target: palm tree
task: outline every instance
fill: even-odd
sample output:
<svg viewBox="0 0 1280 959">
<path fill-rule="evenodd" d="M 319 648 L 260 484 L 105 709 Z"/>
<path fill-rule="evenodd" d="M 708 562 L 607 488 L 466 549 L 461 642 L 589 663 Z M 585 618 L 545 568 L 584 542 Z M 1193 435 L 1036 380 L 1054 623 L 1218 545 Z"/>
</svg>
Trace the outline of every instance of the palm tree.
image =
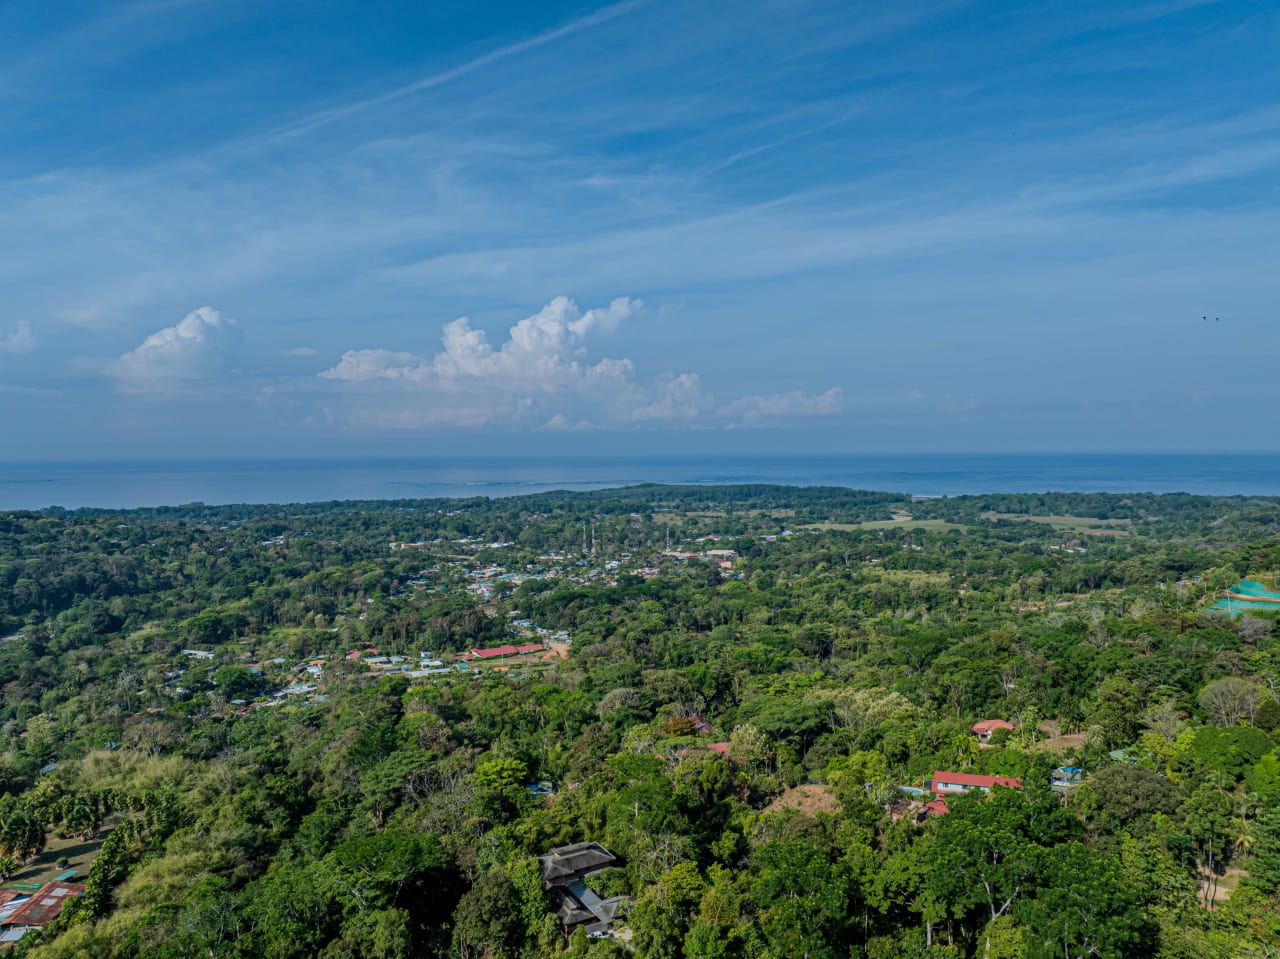
<svg viewBox="0 0 1280 959">
<path fill-rule="evenodd" d="M 38 853 L 44 844 L 44 828 L 36 819 L 27 813 L 14 812 L 0 824 L 0 854 L 15 856 L 27 861 Z"/>
<path fill-rule="evenodd" d="M 1257 797 L 1251 794 L 1246 794 L 1240 798 L 1238 810 L 1239 817 L 1237 828 L 1234 830 L 1236 834 L 1233 845 L 1236 853 L 1246 859 L 1251 852 L 1254 844 L 1254 840 L 1247 817 L 1251 804 L 1256 801 Z"/>
<path fill-rule="evenodd" d="M 1243 858 L 1247 858 L 1251 852 L 1254 842 L 1254 838 L 1251 833 L 1248 822 L 1242 818 L 1239 822 L 1236 831 L 1236 836 L 1233 844 L 1236 854 Z"/>
<path fill-rule="evenodd" d="M 83 839 L 88 839 L 98 830 L 99 822 L 96 810 L 87 803 L 80 803 L 73 807 L 68 813 L 65 819 L 66 829 Z"/>
<path fill-rule="evenodd" d="M 963 768 L 972 765 L 978 756 L 979 747 L 977 739 L 971 735 L 963 734 L 955 737 L 953 744 L 957 760 Z"/>
</svg>

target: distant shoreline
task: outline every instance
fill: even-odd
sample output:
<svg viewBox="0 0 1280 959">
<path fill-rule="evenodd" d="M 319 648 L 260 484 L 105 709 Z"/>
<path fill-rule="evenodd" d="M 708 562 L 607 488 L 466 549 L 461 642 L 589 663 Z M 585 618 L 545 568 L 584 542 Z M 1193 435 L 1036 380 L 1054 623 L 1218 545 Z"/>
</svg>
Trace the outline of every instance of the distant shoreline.
<svg viewBox="0 0 1280 959">
<path fill-rule="evenodd" d="M 169 462 L 142 461 L 0 464 L 0 509 L 161 507 L 200 502 L 210 505 L 487 497 L 496 498 L 558 490 L 583 491 L 640 484 L 830 486 L 898 492 L 921 499 L 943 496 L 1049 492 L 1172 493 L 1231 496 L 1280 496 L 1280 453 L 1154 454 L 901 454 L 776 456 L 565 459 L 384 460 Z"/>
</svg>

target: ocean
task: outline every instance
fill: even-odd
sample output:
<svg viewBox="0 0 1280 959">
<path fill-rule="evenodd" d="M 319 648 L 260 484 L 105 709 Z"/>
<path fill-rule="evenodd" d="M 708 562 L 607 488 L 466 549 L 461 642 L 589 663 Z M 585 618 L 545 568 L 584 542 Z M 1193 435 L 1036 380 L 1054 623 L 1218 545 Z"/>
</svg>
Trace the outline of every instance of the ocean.
<svg viewBox="0 0 1280 959">
<path fill-rule="evenodd" d="M 167 462 L 65 462 L 0 464 L 0 510 L 91 507 L 122 508 L 186 504 L 269 503 L 484 496 L 501 497 L 558 489 L 587 490 L 644 483 L 829 485 L 900 492 L 920 496 L 947 496 L 1001 492 L 1182 492 L 1212 495 L 1280 495 L 1280 454 L 1083 454 L 974 454 L 818 456 L 721 456 L 631 459 L 334 460 Z"/>
</svg>

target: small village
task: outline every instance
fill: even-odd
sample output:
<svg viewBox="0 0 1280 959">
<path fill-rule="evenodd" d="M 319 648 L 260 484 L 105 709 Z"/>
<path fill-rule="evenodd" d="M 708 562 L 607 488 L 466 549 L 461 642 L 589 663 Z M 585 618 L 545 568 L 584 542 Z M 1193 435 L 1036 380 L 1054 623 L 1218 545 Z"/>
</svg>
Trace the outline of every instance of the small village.
<svg viewBox="0 0 1280 959">
<path fill-rule="evenodd" d="M 545 670 L 570 654 L 572 640 L 568 631 L 543 628 L 513 609 L 501 614 L 493 604 L 509 597 L 515 588 L 528 581 L 554 580 L 573 586 L 614 586 L 626 574 L 649 580 L 692 560 L 711 564 L 724 579 L 733 576 L 738 553 L 718 545 L 720 536 L 701 536 L 687 547 L 668 547 L 642 557 L 620 550 L 615 558 L 599 559 L 593 530 L 580 555 L 547 554 L 517 568 L 492 560 L 494 554 L 514 548 L 514 543 L 461 539 L 389 543 L 389 549 L 484 554 L 490 560 L 478 566 L 467 558 L 444 559 L 424 569 L 397 590 L 396 597 L 433 596 L 459 589 L 481 604 L 489 616 L 506 615 L 511 643 L 448 652 L 388 653 L 369 642 L 331 656 L 319 656 L 292 663 L 283 658 L 255 661 L 251 652 L 238 653 L 232 661 L 256 677 L 290 680 L 251 699 L 228 698 L 222 715 L 243 717 L 255 709 L 324 702 L 323 681 L 327 669 L 361 667 L 370 677 L 399 676 L 415 681 L 486 672 L 522 676 Z M 224 650 L 182 648 L 164 676 L 164 691 L 169 697 L 188 698 L 213 678 L 217 664 L 228 661 Z M 338 633 L 344 619 L 362 620 L 368 612 L 352 608 L 335 614 L 332 633 Z M 260 544 L 275 548 L 285 544 L 283 536 Z M 238 643 L 252 647 L 254 637 L 243 637 Z M 776 542 L 777 535 L 764 537 L 764 542 Z M 149 707 L 158 714 L 164 706 Z"/>
</svg>

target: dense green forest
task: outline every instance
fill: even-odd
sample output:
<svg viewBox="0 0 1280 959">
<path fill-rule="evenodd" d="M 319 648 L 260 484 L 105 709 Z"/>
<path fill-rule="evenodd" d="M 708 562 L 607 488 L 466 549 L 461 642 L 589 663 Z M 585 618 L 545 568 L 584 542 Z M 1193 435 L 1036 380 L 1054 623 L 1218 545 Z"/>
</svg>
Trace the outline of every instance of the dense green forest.
<svg viewBox="0 0 1280 959">
<path fill-rule="evenodd" d="M 368 959 L 635 955 L 639 959 L 789 959 L 793 957 L 1268 957 L 1280 955 L 1280 608 L 1229 615 L 1210 606 L 1243 578 L 1280 586 L 1280 501 L 1267 498 L 1078 494 L 1007 495 L 914 501 L 903 495 L 830 488 L 644 486 L 514 498 L 0 513 L 0 879 L 22 891 L 69 873 L 84 887 L 49 925 L 26 932 L 10 954 L 37 957 L 234 957 Z M 569 923 L 540 857 L 575 843 L 600 843 L 612 858 L 587 884 L 621 914 L 613 924 Z M 1011 783 L 941 797 L 938 772 Z M 973 725 L 1000 719 L 984 743 Z"/>
</svg>

